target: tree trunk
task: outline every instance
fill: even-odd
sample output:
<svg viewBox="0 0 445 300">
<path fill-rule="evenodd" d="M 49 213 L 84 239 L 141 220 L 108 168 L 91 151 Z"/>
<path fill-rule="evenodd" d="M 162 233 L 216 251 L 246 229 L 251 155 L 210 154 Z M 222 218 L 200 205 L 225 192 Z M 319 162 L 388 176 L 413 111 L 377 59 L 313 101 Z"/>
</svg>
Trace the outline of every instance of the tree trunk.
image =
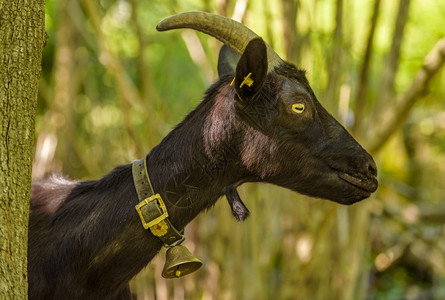
<svg viewBox="0 0 445 300">
<path fill-rule="evenodd" d="M 0 299 L 27 299 L 27 235 L 32 159 L 34 140 L 34 122 L 39 80 L 41 71 L 41 64 L 42 52 L 45 41 L 44 20 L 44 0 L 19 1 L 0 0 L 0 162 Z"/>
</svg>

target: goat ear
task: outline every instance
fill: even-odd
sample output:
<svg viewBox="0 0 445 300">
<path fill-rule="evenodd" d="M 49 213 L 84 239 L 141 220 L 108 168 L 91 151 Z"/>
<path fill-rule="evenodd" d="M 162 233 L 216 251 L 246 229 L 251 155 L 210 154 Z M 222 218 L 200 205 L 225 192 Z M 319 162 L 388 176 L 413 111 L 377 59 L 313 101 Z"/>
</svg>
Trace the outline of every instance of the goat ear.
<svg viewBox="0 0 445 300">
<path fill-rule="evenodd" d="M 235 74 L 235 72 L 236 66 L 240 58 L 240 55 L 239 55 L 234 51 L 227 46 L 223 45 L 220 50 L 219 54 L 218 63 L 218 72 L 219 78 L 221 78 L 227 75 L 231 75 Z"/>
<path fill-rule="evenodd" d="M 236 91 L 242 101 L 248 101 L 257 94 L 263 85 L 268 71 L 267 51 L 265 42 L 260 38 L 255 38 L 249 42 L 236 67 L 236 75 L 235 79 Z"/>
<path fill-rule="evenodd" d="M 235 184 L 230 186 L 226 187 L 225 192 L 225 194 L 231 208 L 233 216 L 239 221 L 243 221 L 248 217 L 250 213 L 249 211 L 240 198 L 239 194 L 237 192 Z"/>
</svg>

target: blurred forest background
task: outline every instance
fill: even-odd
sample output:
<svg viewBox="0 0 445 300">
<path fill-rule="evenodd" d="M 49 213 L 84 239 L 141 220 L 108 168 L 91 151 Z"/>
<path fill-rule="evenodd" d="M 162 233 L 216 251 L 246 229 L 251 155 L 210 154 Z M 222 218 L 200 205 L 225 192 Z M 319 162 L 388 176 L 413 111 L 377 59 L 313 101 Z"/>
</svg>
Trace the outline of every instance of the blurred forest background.
<svg viewBox="0 0 445 300">
<path fill-rule="evenodd" d="M 212 210 L 200 216 L 186 228 L 186 243 L 191 251 L 204 262 L 204 268 L 182 279 L 166 280 L 160 277 L 164 259 L 163 252 L 131 283 L 135 299 L 301 299 L 445 299 L 445 73 L 441 67 L 445 58 L 445 1 L 437 0 L 215 0 L 86 0 L 80 1 L 46 0 L 46 28 L 49 38 L 45 47 L 37 117 L 37 144 L 33 175 L 36 179 L 51 171 L 62 172 L 73 178 L 98 179 L 116 166 L 142 157 L 164 137 L 201 99 L 206 88 L 217 79 L 216 65 L 220 43 L 214 39 L 190 30 L 158 33 L 155 28 L 157 23 L 166 16 L 188 10 L 202 10 L 222 14 L 243 22 L 261 36 L 285 59 L 307 70 L 307 76 L 320 102 L 347 127 L 364 147 L 373 154 L 379 169 L 379 189 L 371 198 L 347 208 L 324 200 L 309 198 L 267 184 L 247 184 L 240 188 L 241 197 L 252 212 L 244 223 L 235 221 L 225 200 L 220 200 Z"/>
</svg>

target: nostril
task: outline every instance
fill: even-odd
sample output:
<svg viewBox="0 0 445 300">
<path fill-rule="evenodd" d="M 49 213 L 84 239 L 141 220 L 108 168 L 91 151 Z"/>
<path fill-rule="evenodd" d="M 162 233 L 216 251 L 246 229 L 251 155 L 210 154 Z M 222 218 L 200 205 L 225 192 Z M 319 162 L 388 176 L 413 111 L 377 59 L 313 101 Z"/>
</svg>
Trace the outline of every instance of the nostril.
<svg viewBox="0 0 445 300">
<path fill-rule="evenodd" d="M 374 176 L 377 176 L 377 168 L 375 163 L 373 160 L 367 163 L 367 168 L 368 172 Z"/>
</svg>

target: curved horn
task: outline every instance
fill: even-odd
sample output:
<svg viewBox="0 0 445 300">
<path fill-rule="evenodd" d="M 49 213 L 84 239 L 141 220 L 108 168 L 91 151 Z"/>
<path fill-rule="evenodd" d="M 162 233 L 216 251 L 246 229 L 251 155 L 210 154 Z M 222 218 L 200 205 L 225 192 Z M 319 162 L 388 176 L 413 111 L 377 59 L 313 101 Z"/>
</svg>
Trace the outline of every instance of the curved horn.
<svg viewBox="0 0 445 300">
<path fill-rule="evenodd" d="M 243 53 L 247 45 L 253 38 L 257 38 L 259 36 L 248 28 L 240 23 L 236 21 L 226 17 L 211 13 L 203 12 L 184 12 L 163 19 L 157 26 L 157 31 L 164 31 L 181 28 L 188 28 L 200 31 L 216 38 L 228 46 L 240 55 Z M 283 61 L 270 46 L 267 44 L 268 70 L 270 71 Z"/>
</svg>

